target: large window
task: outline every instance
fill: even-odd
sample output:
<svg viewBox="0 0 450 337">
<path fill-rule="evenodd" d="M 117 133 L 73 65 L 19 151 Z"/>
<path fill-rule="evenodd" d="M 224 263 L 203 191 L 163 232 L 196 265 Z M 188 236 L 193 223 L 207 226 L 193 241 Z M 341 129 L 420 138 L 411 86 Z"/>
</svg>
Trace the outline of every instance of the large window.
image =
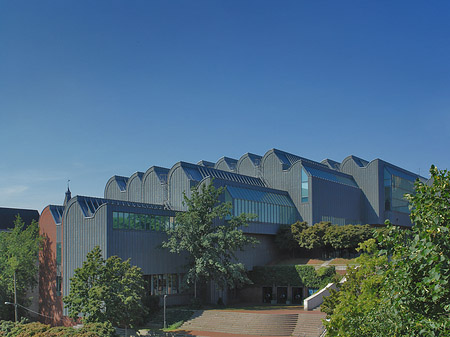
<svg viewBox="0 0 450 337">
<path fill-rule="evenodd" d="M 301 179 L 301 201 L 304 202 L 308 202 L 309 199 L 308 198 L 309 187 L 308 182 L 308 176 L 304 168 L 302 168 Z"/>
<path fill-rule="evenodd" d="M 255 190 L 232 186 L 228 186 L 225 195 L 225 201 L 232 201 L 232 213 L 234 216 L 238 216 L 243 213 L 253 214 L 258 217 L 253 221 L 264 223 L 291 224 L 297 220 L 297 212 L 295 206 L 287 195 L 270 192 Z"/>
<path fill-rule="evenodd" d="M 172 227 L 174 223 L 174 217 L 165 216 L 161 215 L 155 215 L 143 214 L 120 212 L 113 212 L 113 229 L 137 230 L 158 231 L 164 231 Z"/>
<path fill-rule="evenodd" d="M 145 285 L 145 289 L 146 287 L 148 293 L 152 295 L 176 294 L 180 293 L 180 286 L 182 278 L 182 274 L 155 274 L 151 275 L 144 275 Z"/>
<path fill-rule="evenodd" d="M 384 170 L 384 181 L 385 203 L 385 210 L 389 211 L 389 210 L 401 212 L 405 213 L 409 213 L 408 202 L 404 197 L 405 194 L 410 193 L 414 193 L 414 177 L 408 175 L 393 168 L 385 167 Z"/>
</svg>

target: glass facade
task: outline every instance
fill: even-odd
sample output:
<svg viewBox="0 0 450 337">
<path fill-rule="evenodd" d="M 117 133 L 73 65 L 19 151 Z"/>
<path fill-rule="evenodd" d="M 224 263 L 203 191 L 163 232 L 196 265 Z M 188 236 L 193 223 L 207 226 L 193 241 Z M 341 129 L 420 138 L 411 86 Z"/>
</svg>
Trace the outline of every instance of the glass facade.
<svg viewBox="0 0 450 337">
<path fill-rule="evenodd" d="M 227 186 L 225 196 L 225 200 L 232 203 L 232 213 L 234 216 L 238 216 L 243 213 L 253 214 L 258 217 L 254 220 L 255 222 L 282 224 L 293 224 L 297 219 L 297 211 L 293 203 L 287 195 L 269 192 L 254 190 L 231 186 Z"/>
<path fill-rule="evenodd" d="M 145 287 L 150 295 L 178 294 L 180 293 L 180 286 L 182 278 L 182 274 L 153 274 L 151 275 L 144 275 Z"/>
<path fill-rule="evenodd" d="M 409 213 L 408 202 L 404 197 L 405 194 L 410 193 L 408 194 L 414 193 L 414 184 L 415 178 L 411 176 L 405 174 L 393 168 L 385 167 L 384 170 L 384 181 L 385 203 L 385 210 L 389 211 L 389 210 L 401 212 L 405 213 Z"/>
<path fill-rule="evenodd" d="M 301 202 L 308 202 L 309 200 L 308 195 L 309 189 L 308 180 L 308 176 L 304 168 L 302 168 L 301 179 Z"/>
<path fill-rule="evenodd" d="M 165 216 L 161 215 L 154 215 L 133 213 L 121 212 L 113 212 L 113 229 L 134 230 L 159 231 L 164 231 L 169 228 L 173 227 L 174 221 L 174 217 Z"/>
</svg>

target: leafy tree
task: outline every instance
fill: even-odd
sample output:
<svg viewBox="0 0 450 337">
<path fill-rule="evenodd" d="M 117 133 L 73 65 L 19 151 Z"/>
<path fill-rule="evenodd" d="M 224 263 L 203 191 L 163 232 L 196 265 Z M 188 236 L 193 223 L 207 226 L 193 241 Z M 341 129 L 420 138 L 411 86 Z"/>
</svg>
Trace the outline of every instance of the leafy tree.
<svg viewBox="0 0 450 337">
<path fill-rule="evenodd" d="M 323 238 L 325 243 L 329 245 L 336 250 L 356 250 L 359 244 L 373 237 L 374 230 L 372 229 L 370 225 L 353 225 L 349 224 L 344 226 L 332 225 L 327 228 Z"/>
<path fill-rule="evenodd" d="M 87 254 L 87 258 L 82 267 L 75 269 L 74 275 L 71 279 L 70 294 L 64 297 L 64 301 L 69 311 L 69 317 L 76 319 L 82 314 L 84 323 L 108 321 L 116 326 L 133 326 L 138 323 L 145 309 L 141 300 L 145 293 L 143 276 L 140 268 L 131 265 L 129 260 L 123 261 L 118 256 L 112 256 L 105 260 L 103 259 L 101 249 L 97 246 L 92 251 Z"/>
<path fill-rule="evenodd" d="M 332 224 L 329 222 L 320 222 L 308 227 L 298 234 L 296 237 L 301 248 L 302 247 L 308 249 L 320 248 L 327 247 L 327 243 L 324 239 L 325 234 L 327 230 Z"/>
<path fill-rule="evenodd" d="M 231 203 L 219 203 L 219 198 L 224 190 L 223 186 L 217 189 L 211 183 L 193 187 L 190 199 L 184 193 L 184 203 L 187 207 L 187 211 L 178 213 L 176 217 L 176 226 L 167 231 L 168 237 L 167 241 L 163 242 L 163 247 L 175 253 L 186 251 L 189 255 L 188 271 L 185 277 L 187 284 L 194 285 L 196 297 L 196 283 L 200 280 L 213 280 L 222 288 L 239 286 L 251 282 L 246 275 L 244 265 L 236 262 L 236 251 L 257 243 L 257 240 L 244 234 L 240 228 L 246 225 L 251 218 L 245 213 L 238 216 L 231 216 Z"/>
<path fill-rule="evenodd" d="M 324 307 L 331 316 L 326 325 L 330 336 L 450 336 L 450 330 L 450 201 L 450 175 L 447 170 L 439 171 L 433 165 L 430 170 L 432 184 L 428 185 L 417 181 L 415 185 L 415 195 L 405 195 L 411 205 L 411 219 L 414 225 L 410 232 L 391 226 L 384 233 L 380 232 L 379 239 L 382 249 L 378 255 L 372 254 L 371 258 L 363 261 L 356 272 L 347 274 L 348 285 L 344 284 L 340 292 L 332 295 Z M 368 282 L 373 282 L 372 286 L 364 286 Z"/>
<path fill-rule="evenodd" d="M 24 222 L 18 214 L 13 227 L 10 231 L 0 232 L 0 299 L 2 304 L 6 301 L 14 303 L 14 274 L 16 279 L 16 283 L 17 303 L 25 306 L 29 305 L 30 300 L 25 297 L 27 290 L 33 287 L 37 284 L 38 260 L 38 256 L 40 245 L 42 239 L 39 234 L 39 230 L 38 223 L 33 220 L 31 224 L 26 227 Z M 8 306 L 0 305 L 0 319 L 12 318 L 13 306 Z"/>
<path fill-rule="evenodd" d="M 297 242 L 297 246 L 298 244 L 299 236 L 302 232 L 308 228 L 308 225 L 306 221 L 302 222 L 298 221 L 291 225 L 291 231 L 293 239 Z"/>
</svg>

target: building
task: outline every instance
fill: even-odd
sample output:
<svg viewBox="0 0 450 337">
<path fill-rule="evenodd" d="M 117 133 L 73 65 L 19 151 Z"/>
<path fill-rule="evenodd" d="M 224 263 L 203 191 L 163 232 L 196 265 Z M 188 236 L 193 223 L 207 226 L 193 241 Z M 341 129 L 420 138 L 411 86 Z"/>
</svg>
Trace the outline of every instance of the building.
<svg viewBox="0 0 450 337">
<path fill-rule="evenodd" d="M 291 224 L 298 220 L 312 224 L 322 221 L 329 221 L 335 224 L 383 224 L 387 218 L 397 225 L 411 226 L 407 204 L 403 197 L 404 193 L 412 192 L 415 180 L 424 178 L 379 159 L 370 162 L 354 156 L 347 157 L 341 163 L 328 159 L 317 162 L 272 148 L 263 156 L 247 153 L 239 159 L 223 157 L 215 163 L 204 161 L 194 164 L 179 161 L 171 169 L 153 166 L 145 172 L 137 172 L 129 177 L 112 176 L 105 185 L 104 198 L 77 196 L 72 198 L 68 189 L 63 206 L 49 205 L 43 211 L 40 218 L 40 227 L 43 235 L 47 237 L 45 249 L 41 253 L 40 290 L 40 310 L 42 314 L 53 317 L 55 323 L 61 323 L 65 314 L 61 296 L 69 292 L 74 269 L 80 267 L 88 252 L 98 245 L 102 250 L 105 258 L 116 255 L 142 268 L 149 293 L 159 295 L 168 294 L 168 304 L 184 303 L 189 295 L 180 292 L 180 281 L 184 271 L 185 257 L 158 248 L 165 235 L 164 230 L 172 225 L 176 212 L 184 211 L 183 192 L 189 197 L 194 185 L 213 182 L 216 187 L 225 186 L 225 191 L 221 200 L 231 202 L 234 215 L 249 213 L 258 215 L 243 231 L 259 240 L 260 244 L 255 248 L 238 253 L 238 258 L 249 269 L 256 265 L 265 265 L 278 255 L 272 240 L 281 224 Z M 211 299 L 218 295 L 212 288 Z"/>
<path fill-rule="evenodd" d="M 19 214 L 26 226 L 30 225 L 33 220 L 39 221 L 39 212 L 36 210 L 22 209 L 10 208 L 6 208 L 0 207 L 0 231 L 5 231 L 14 228 L 14 222 Z"/>
</svg>

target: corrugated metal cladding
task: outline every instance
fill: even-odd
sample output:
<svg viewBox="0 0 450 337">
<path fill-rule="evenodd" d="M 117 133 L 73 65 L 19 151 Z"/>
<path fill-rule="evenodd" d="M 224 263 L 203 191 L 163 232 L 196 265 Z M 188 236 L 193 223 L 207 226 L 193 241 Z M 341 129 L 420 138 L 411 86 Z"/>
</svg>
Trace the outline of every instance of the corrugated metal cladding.
<svg viewBox="0 0 450 337">
<path fill-rule="evenodd" d="M 254 154 L 247 153 L 240 158 L 236 166 L 237 173 L 254 177 L 259 177 L 259 170 L 261 163 L 262 156 L 254 155 Z"/>
<path fill-rule="evenodd" d="M 312 177 L 310 185 L 312 189 L 312 194 L 313 216 L 311 224 L 321 222 L 323 216 L 328 216 L 338 218 L 346 219 L 348 223 L 361 223 L 362 214 L 361 210 L 362 202 L 362 193 L 360 189 L 330 181 Z"/>
<path fill-rule="evenodd" d="M 104 192 L 105 199 L 122 200 L 127 200 L 128 197 L 126 191 L 126 185 L 128 178 L 124 177 L 112 176 L 108 181 L 105 188 L 105 194 Z"/>
<path fill-rule="evenodd" d="M 385 223 L 380 208 L 383 204 L 381 201 L 384 194 L 383 181 L 383 175 L 382 168 L 378 159 L 371 162 L 366 166 L 361 167 L 352 157 L 348 157 L 341 163 L 341 171 L 348 174 L 352 175 L 361 190 L 363 194 L 363 204 L 362 208 L 363 214 L 362 219 L 363 223 L 369 223 L 373 224 L 380 223 Z M 383 196 L 380 195 L 382 190 Z"/>
<path fill-rule="evenodd" d="M 70 278 L 73 277 L 75 269 L 81 267 L 83 262 L 86 260 L 86 256 L 95 246 L 99 246 L 102 250 L 104 258 L 106 257 L 107 247 L 107 224 L 108 217 L 106 204 L 101 205 L 95 213 L 95 217 L 89 218 L 85 217 L 76 197 L 71 199 L 67 206 L 64 214 L 63 227 L 63 294 L 68 294 L 70 289 Z M 67 310 L 64 308 L 64 314 L 67 315 Z"/>
<path fill-rule="evenodd" d="M 236 256 L 238 261 L 244 264 L 246 270 L 251 270 L 255 266 L 261 265 L 265 265 L 277 259 L 278 255 L 278 251 L 274 243 L 274 236 L 252 234 L 251 236 L 255 238 L 259 241 L 259 244 L 254 247 L 246 247 L 244 251 L 240 251 L 236 252 Z"/>
<path fill-rule="evenodd" d="M 129 201 L 138 202 L 142 202 L 142 180 L 144 173 L 140 172 L 136 172 L 128 179 L 126 187 L 127 199 Z"/>
<path fill-rule="evenodd" d="M 238 161 L 238 160 L 232 158 L 226 157 L 222 157 L 222 158 L 218 160 L 214 167 L 216 169 L 225 171 L 230 172 L 235 172 L 236 174 L 236 165 Z"/>
<path fill-rule="evenodd" d="M 181 165 L 171 169 L 168 179 L 169 193 L 169 198 L 171 207 L 176 210 L 184 211 L 187 209 L 183 204 L 183 192 L 185 192 L 187 197 L 189 198 L 191 194 L 191 189 L 192 185 Z"/>
<path fill-rule="evenodd" d="M 160 178 L 158 174 L 155 170 L 147 171 L 143 179 L 143 202 L 145 203 L 160 204 L 164 204 L 165 198 L 165 188 L 167 188 L 167 184 L 163 182 Z"/>
</svg>

